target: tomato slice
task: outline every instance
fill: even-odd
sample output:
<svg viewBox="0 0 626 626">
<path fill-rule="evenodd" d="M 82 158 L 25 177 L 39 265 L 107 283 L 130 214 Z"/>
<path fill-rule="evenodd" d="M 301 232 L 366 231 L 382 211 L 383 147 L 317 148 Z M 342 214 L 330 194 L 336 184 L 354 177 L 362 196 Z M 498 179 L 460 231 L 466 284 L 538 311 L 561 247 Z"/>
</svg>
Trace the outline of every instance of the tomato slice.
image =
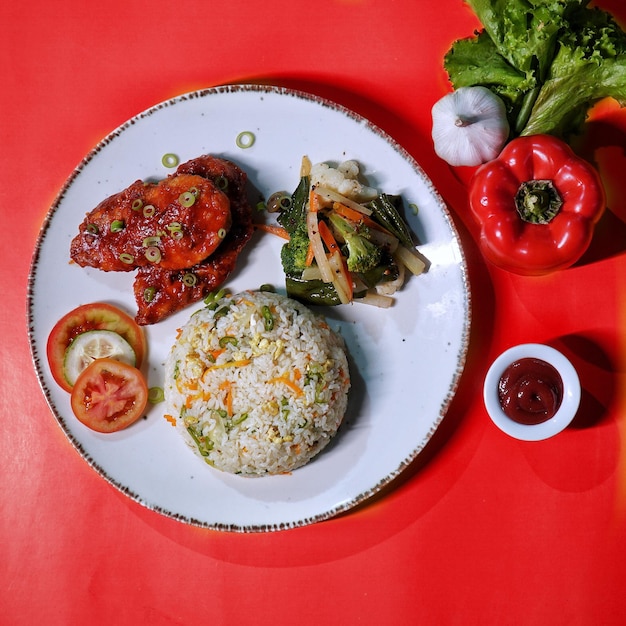
<svg viewBox="0 0 626 626">
<path fill-rule="evenodd" d="M 85 426 L 102 433 L 111 433 L 127 427 L 139 419 L 143 414 L 148 401 L 148 389 L 145 379 L 138 369 L 125 363 L 112 359 L 104 358 L 93 361 L 78 377 L 71 392 L 71 404 L 74 414 Z"/>
<path fill-rule="evenodd" d="M 133 318 L 113 305 L 105 303 L 93 303 L 79 306 L 62 317 L 54 326 L 48 338 L 47 347 L 47 356 L 53 377 L 60 386 L 67 391 L 71 391 L 72 386 L 65 376 L 63 367 L 67 348 L 78 335 L 91 330 L 107 330 L 116 332 L 130 344 L 135 354 L 136 367 L 140 367 L 146 351 L 146 345 L 143 331 Z"/>
</svg>

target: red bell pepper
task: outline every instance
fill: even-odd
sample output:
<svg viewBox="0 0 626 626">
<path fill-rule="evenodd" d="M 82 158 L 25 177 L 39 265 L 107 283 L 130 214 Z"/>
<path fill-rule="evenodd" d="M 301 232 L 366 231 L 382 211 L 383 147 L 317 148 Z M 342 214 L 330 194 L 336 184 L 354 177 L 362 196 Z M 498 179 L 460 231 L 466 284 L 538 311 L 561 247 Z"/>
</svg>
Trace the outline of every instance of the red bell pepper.
<svg viewBox="0 0 626 626">
<path fill-rule="evenodd" d="M 554 137 L 546 135 L 517 137 L 508 143 L 497 158 L 481 166 L 476 172 L 470 183 L 470 207 L 481 226 L 480 247 L 485 257 L 499 267 L 523 275 L 540 275 L 569 267 L 579 259 L 589 246 L 595 226 L 605 209 L 605 193 L 600 177 L 591 164 L 576 155 L 566 143 Z"/>
</svg>

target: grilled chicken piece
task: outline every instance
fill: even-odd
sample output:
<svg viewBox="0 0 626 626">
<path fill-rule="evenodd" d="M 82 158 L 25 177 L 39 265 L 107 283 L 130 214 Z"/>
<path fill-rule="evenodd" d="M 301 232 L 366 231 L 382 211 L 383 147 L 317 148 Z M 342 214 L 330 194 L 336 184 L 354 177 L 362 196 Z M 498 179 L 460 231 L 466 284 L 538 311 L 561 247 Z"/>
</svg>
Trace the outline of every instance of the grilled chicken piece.
<svg viewBox="0 0 626 626">
<path fill-rule="evenodd" d="M 222 243 L 213 254 L 200 263 L 185 269 L 171 271 L 154 264 L 139 268 L 134 284 L 134 292 L 138 310 L 136 321 L 142 325 L 152 324 L 193 303 L 199 301 L 222 284 L 235 268 L 237 259 L 241 251 L 252 235 L 252 210 L 248 200 L 246 185 L 248 175 L 232 162 L 216 157 L 205 155 L 180 165 L 175 176 L 191 175 L 198 176 L 215 182 L 229 198 L 233 225 Z"/>
<path fill-rule="evenodd" d="M 106 271 L 131 271 L 138 267 L 156 267 L 168 270 L 184 269 L 199 263 L 213 253 L 223 241 L 232 223 L 229 199 L 211 179 L 191 173 L 181 173 L 167 178 L 155 184 L 137 181 L 121 192 L 106 199 L 87 215 L 79 228 L 79 234 L 71 241 L 70 252 L 71 258 L 80 265 L 94 267 Z"/>
</svg>

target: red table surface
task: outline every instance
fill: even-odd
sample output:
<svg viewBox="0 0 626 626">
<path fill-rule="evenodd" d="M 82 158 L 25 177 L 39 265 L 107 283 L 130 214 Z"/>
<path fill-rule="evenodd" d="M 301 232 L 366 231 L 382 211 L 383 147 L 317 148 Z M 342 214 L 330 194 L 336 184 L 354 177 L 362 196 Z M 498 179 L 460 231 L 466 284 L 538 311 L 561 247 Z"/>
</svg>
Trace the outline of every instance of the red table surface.
<svg viewBox="0 0 626 626">
<path fill-rule="evenodd" d="M 626 113 L 610 102 L 599 107 L 581 149 L 596 162 L 606 185 L 609 204 L 589 251 L 575 267 L 548 277 L 524 279 L 486 265 L 476 245 L 478 231 L 468 212 L 466 178 L 435 157 L 430 136 L 430 108 L 449 88 L 441 61 L 453 39 L 470 35 L 479 24 L 462 0 L 340 0 L 207 3 L 126 0 L 97 3 L 32 0 L 26 3 L 4 3 L 0 9 L 2 88 L 0 116 L 1 297 L 0 600 L 2 624 L 311 624 L 622 624 L 626 622 L 626 290 L 626 197 L 624 184 Z M 327 522 L 280 532 L 237 534 L 186 526 L 134 503 L 95 473 L 69 443 L 50 412 L 34 373 L 27 334 L 27 287 L 31 257 L 42 221 L 61 186 L 81 159 L 101 138 L 141 110 L 178 94 L 229 82 L 262 82 L 298 88 L 333 100 L 366 116 L 396 139 L 418 160 L 450 206 L 467 252 L 472 290 L 473 320 L 467 365 L 448 415 L 422 454 L 402 476 L 370 502 Z M 560 348 L 577 366 L 585 391 L 575 423 L 559 436 L 541 443 L 524 443 L 505 436 L 488 420 L 481 398 L 481 384 L 489 364 L 505 348 L 531 340 Z M 626 24 L 626 7 L 621 0 L 597 1 Z"/>
</svg>

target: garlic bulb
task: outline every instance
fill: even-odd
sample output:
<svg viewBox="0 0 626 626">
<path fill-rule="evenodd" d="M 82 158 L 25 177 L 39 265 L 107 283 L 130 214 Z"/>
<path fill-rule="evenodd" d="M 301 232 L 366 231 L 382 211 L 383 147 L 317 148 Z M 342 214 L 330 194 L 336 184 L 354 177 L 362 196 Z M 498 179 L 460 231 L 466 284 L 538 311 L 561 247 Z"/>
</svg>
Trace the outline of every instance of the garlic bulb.
<svg viewBox="0 0 626 626">
<path fill-rule="evenodd" d="M 502 100 L 486 87 L 478 86 L 461 87 L 440 99 L 432 108 L 432 135 L 435 151 L 439 157 L 454 166 L 475 166 L 493 159 L 497 156 L 508 139 L 509 129 L 505 106 Z"/>
</svg>

